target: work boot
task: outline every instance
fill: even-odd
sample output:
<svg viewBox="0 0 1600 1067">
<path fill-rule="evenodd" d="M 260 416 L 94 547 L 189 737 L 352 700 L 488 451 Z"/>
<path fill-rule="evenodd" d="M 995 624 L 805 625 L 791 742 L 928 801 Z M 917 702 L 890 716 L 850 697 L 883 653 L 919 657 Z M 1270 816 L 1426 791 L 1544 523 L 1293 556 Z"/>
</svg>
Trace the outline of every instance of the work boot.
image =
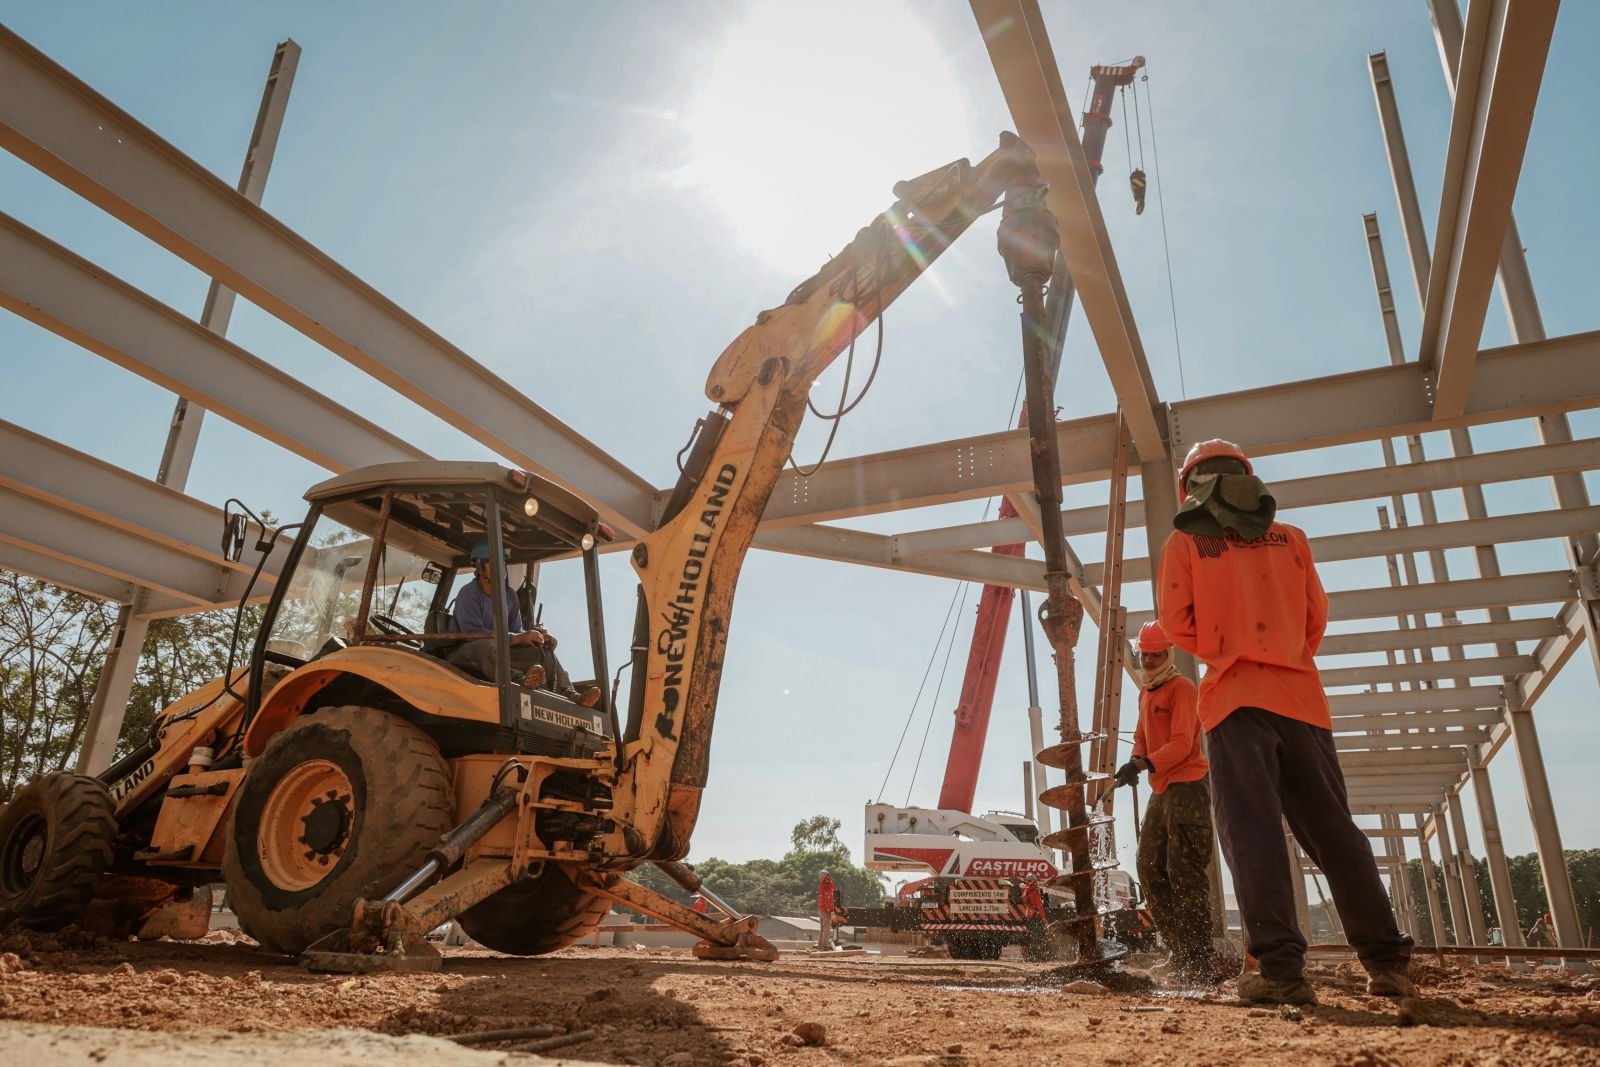
<svg viewBox="0 0 1600 1067">
<path fill-rule="evenodd" d="M 1316 1005 L 1316 996 L 1312 986 L 1303 976 L 1291 979 L 1271 979 L 1256 971 L 1240 975 L 1238 982 L 1238 994 L 1241 999 L 1253 1003 L 1295 1005 Z"/>
<path fill-rule="evenodd" d="M 1367 984 L 1367 995 L 1400 999 L 1413 997 L 1417 995 L 1415 986 L 1409 976 L 1407 966 L 1374 969 L 1370 972 Z"/>
<path fill-rule="evenodd" d="M 533 689 L 542 687 L 546 679 L 546 669 L 541 665 L 535 664 L 526 671 L 521 684 L 526 688 Z"/>
<path fill-rule="evenodd" d="M 586 708 L 594 708 L 598 703 L 602 694 L 598 687 L 586 687 L 576 690 L 575 702 L 580 706 Z"/>
</svg>

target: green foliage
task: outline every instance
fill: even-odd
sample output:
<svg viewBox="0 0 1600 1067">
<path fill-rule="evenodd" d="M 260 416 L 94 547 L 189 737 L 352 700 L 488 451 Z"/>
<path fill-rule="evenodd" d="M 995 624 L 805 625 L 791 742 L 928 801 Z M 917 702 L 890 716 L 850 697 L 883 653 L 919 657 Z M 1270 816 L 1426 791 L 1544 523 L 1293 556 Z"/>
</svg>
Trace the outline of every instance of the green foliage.
<svg viewBox="0 0 1600 1067">
<path fill-rule="evenodd" d="M 74 764 L 116 623 L 117 607 L 10 572 L 0 572 L 0 802 L 39 774 L 65 769 Z M 224 672 L 235 620 L 234 611 L 216 611 L 151 622 L 136 670 L 128 710 L 117 747 L 118 756 L 137 746 L 145 737 L 155 714 L 188 692 Z M 260 616 L 259 607 L 245 611 L 236 666 L 246 660 Z"/>
<path fill-rule="evenodd" d="M 759 859 L 737 864 L 712 857 L 694 866 L 706 886 L 738 910 L 746 914 L 813 916 L 817 912 L 816 888 L 821 871 L 829 871 L 846 906 L 876 905 L 885 897 L 875 874 L 852 864 L 848 849 L 838 837 L 841 821 L 818 815 L 797 823 L 791 835 L 792 849 L 780 860 Z M 690 896 L 654 868 L 647 866 L 636 870 L 628 877 L 675 900 L 687 901 Z"/>
<path fill-rule="evenodd" d="M 38 775 L 62 769 L 71 763 L 79 746 L 115 618 L 114 610 L 101 602 L 16 574 L 0 571 L 0 800 L 9 800 L 17 788 Z"/>
<path fill-rule="evenodd" d="M 1565 856 L 1578 910 L 1581 933 L 1587 943 L 1590 932 L 1600 926 L 1600 849 L 1566 850 Z M 1548 908 L 1544 888 L 1543 873 L 1535 853 L 1507 858 L 1507 866 L 1517 911 L 1516 922 L 1525 935 Z M 1434 944 L 1428 899 L 1420 859 L 1407 863 L 1420 914 L 1419 943 L 1430 946 Z M 1479 898 L 1483 908 L 1486 930 L 1501 925 L 1487 864 L 1478 858 L 1474 865 Z M 1435 888 L 1443 909 L 1443 926 L 1455 943 L 1471 941 L 1465 930 L 1458 937 L 1451 921 L 1448 899 L 1441 869 L 1434 865 Z"/>
</svg>

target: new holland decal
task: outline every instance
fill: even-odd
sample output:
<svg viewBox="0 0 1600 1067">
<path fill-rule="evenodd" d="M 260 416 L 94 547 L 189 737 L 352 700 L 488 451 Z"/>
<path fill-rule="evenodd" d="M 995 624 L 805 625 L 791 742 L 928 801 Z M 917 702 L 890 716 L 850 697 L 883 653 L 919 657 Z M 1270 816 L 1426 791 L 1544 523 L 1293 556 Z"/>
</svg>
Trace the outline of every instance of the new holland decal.
<svg viewBox="0 0 1600 1067">
<path fill-rule="evenodd" d="M 704 589 L 703 577 L 707 559 L 732 487 L 739 473 L 735 464 L 724 464 L 717 472 L 703 502 L 698 527 L 692 535 L 691 544 L 683 563 L 676 592 L 661 611 L 662 626 L 655 638 L 655 649 L 665 660 L 661 708 L 657 712 L 655 723 L 657 732 L 665 738 L 676 740 L 677 714 L 682 698 L 689 631 L 701 611 Z"/>
</svg>

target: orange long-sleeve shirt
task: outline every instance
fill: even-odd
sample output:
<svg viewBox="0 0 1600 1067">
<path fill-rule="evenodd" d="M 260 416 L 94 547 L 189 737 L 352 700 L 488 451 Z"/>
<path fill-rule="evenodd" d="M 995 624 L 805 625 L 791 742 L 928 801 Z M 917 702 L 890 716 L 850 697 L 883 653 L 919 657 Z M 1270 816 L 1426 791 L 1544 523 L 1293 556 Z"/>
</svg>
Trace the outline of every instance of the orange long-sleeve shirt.
<svg viewBox="0 0 1600 1067">
<path fill-rule="evenodd" d="M 1149 760 L 1152 765 L 1150 784 L 1154 792 L 1162 794 L 1171 783 L 1196 781 L 1207 775 L 1208 763 L 1202 748 L 1197 689 L 1189 679 L 1179 676 L 1153 689 L 1141 690 L 1139 723 L 1136 729 L 1132 755 Z"/>
<path fill-rule="evenodd" d="M 1212 730 L 1236 708 L 1251 706 L 1324 728 L 1332 728 L 1329 706 L 1314 659 L 1328 621 L 1328 599 L 1318 577 L 1305 533 L 1294 526 L 1275 521 L 1263 536 L 1253 541 L 1173 532 L 1163 550 L 1158 581 L 1158 613 L 1164 629 L 1175 645 L 1199 657 L 1208 667 L 1199 691 L 1199 716 L 1204 729 Z"/>
</svg>

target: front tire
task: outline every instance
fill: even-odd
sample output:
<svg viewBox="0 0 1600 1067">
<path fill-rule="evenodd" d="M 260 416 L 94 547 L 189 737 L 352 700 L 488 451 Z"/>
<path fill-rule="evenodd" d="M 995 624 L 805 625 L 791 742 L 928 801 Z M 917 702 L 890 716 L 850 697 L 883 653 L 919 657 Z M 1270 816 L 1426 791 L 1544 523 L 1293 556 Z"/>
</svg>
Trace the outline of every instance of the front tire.
<svg viewBox="0 0 1600 1067">
<path fill-rule="evenodd" d="M 457 920 L 468 935 L 485 947 L 510 955 L 529 956 L 549 953 L 576 943 L 598 925 L 610 906 L 609 899 L 579 888 L 560 865 L 547 864 L 540 876 L 513 884 L 462 913 Z"/>
<path fill-rule="evenodd" d="M 231 825 L 222 867 L 231 903 L 242 929 L 271 951 L 295 955 L 326 935 L 349 926 L 356 900 L 381 896 L 414 871 L 452 826 L 453 798 L 449 769 L 436 744 L 420 729 L 387 712 L 354 706 L 323 709 L 299 719 L 273 738 L 245 775 Z"/>
<path fill-rule="evenodd" d="M 47 774 L 19 791 L 0 816 L 0 914 L 9 914 L 33 929 L 55 930 L 81 919 L 94 893 L 95 884 L 113 862 L 113 842 L 118 831 L 115 808 L 105 784 L 94 778 L 63 772 Z"/>
</svg>

